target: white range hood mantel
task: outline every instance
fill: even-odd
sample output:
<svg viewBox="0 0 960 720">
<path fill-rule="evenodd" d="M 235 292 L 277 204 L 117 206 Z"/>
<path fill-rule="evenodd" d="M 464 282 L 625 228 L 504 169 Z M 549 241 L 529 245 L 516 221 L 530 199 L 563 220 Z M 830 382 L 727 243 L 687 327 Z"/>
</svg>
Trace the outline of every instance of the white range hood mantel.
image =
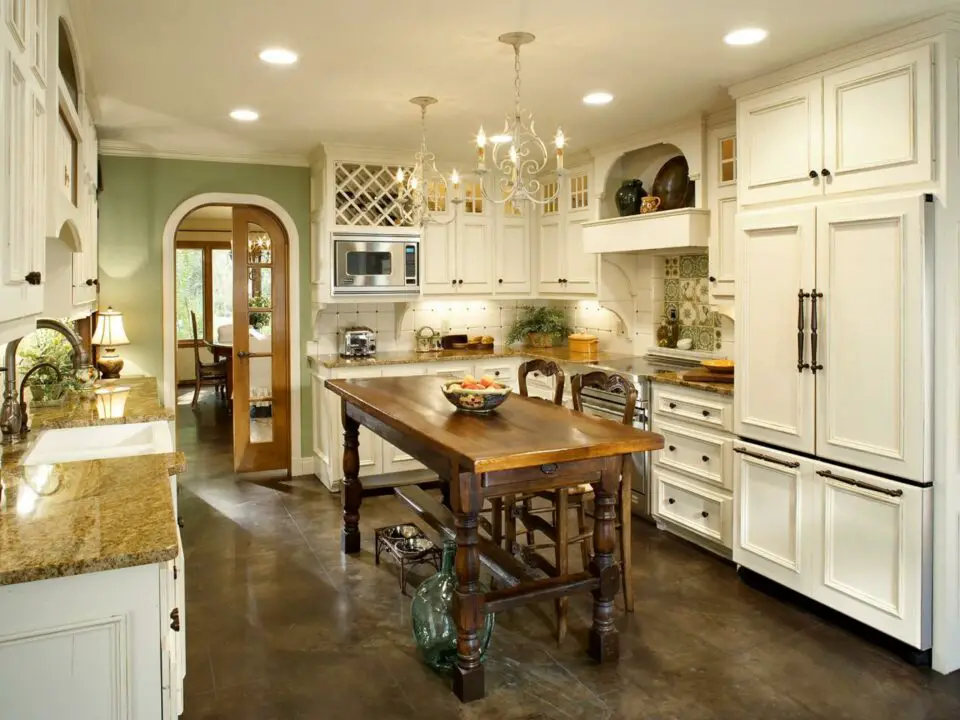
<svg viewBox="0 0 960 720">
<path fill-rule="evenodd" d="M 644 252 L 698 248 L 707 249 L 709 236 L 710 214 L 708 210 L 685 208 L 596 221 L 583 222 L 583 250 L 589 253 Z"/>
</svg>

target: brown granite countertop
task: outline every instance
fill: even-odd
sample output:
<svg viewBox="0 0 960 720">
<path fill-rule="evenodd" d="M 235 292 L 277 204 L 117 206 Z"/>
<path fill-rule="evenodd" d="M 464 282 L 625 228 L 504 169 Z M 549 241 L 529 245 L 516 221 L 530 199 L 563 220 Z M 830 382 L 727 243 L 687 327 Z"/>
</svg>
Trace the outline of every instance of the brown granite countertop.
<svg viewBox="0 0 960 720">
<path fill-rule="evenodd" d="M 122 378 L 114 380 L 100 380 L 94 385 L 95 391 L 100 391 L 99 395 L 95 394 L 93 398 L 68 400 L 62 407 L 44 407 L 29 410 L 30 427 L 35 430 L 54 428 L 62 428 L 172 420 L 175 416 L 174 409 L 163 407 L 159 400 L 157 380 L 153 377 Z M 124 387 L 129 390 L 124 397 Z"/>
<path fill-rule="evenodd" d="M 178 538 L 169 477 L 185 470 L 185 457 L 179 452 L 33 466 L 22 466 L 22 460 L 45 429 L 171 420 L 174 412 L 159 405 L 156 378 L 123 378 L 98 382 L 96 387 L 119 391 L 128 388 L 121 413 L 112 394 L 108 403 L 80 399 L 64 406 L 35 408 L 31 414 L 31 432 L 12 444 L 0 446 L 0 585 L 11 584 L 161 562 L 177 557 Z"/>
<path fill-rule="evenodd" d="M 498 347 L 491 351 L 450 350 L 427 353 L 420 353 L 412 351 L 394 351 L 382 352 L 371 358 L 343 358 L 338 355 L 324 355 L 308 358 L 311 363 L 328 369 L 357 367 L 384 366 L 398 364 L 411 364 L 446 361 L 480 360 L 512 357 L 523 358 L 541 358 L 558 362 L 597 366 L 603 368 L 605 362 L 623 360 L 635 356 L 623 354 L 600 352 L 589 355 L 570 352 L 566 346 L 550 348 L 508 347 Z M 734 383 L 705 383 L 685 380 L 682 373 L 662 369 L 641 360 L 630 370 L 653 381 L 682 386 L 728 396 L 734 393 Z"/>
</svg>

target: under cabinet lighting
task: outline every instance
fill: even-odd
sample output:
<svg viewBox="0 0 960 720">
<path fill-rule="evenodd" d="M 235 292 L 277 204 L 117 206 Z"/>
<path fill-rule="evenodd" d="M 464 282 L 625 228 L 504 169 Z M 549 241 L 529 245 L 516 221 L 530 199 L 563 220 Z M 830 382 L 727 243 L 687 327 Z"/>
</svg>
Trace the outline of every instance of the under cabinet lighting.
<svg viewBox="0 0 960 720">
<path fill-rule="evenodd" d="M 264 62 L 275 65 L 291 65 L 297 62 L 298 58 L 297 53 L 284 48 L 275 47 L 265 49 L 259 53 L 259 58 Z"/>
<path fill-rule="evenodd" d="M 230 112 L 230 117 L 235 120 L 243 122 L 250 122 L 255 121 L 259 118 L 259 114 L 255 111 L 251 109 L 239 108 Z"/>
<path fill-rule="evenodd" d="M 761 42 L 768 36 L 768 32 L 764 29 L 760 28 L 743 28 L 732 31 L 724 37 L 724 42 L 729 45 L 736 46 L 753 45 Z"/>
</svg>

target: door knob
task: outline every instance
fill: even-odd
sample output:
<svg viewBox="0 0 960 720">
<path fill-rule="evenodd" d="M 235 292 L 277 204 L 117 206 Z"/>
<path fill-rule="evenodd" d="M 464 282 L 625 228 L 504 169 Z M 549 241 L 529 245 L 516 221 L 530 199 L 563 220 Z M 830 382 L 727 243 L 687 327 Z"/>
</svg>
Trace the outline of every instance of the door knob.
<svg viewBox="0 0 960 720">
<path fill-rule="evenodd" d="M 250 357 L 251 353 L 247 351 L 241 351 L 237 353 L 237 357 L 240 358 L 245 358 Z"/>
</svg>

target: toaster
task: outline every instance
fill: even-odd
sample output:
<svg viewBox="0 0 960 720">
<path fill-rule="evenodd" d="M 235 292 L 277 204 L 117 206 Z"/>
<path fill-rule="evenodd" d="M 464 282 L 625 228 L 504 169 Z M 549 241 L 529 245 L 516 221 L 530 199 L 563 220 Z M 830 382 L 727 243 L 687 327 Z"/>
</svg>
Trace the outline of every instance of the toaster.
<svg viewBox="0 0 960 720">
<path fill-rule="evenodd" d="M 372 329 L 365 327 L 353 327 L 342 330 L 340 355 L 343 357 L 373 357 L 376 353 L 376 333 Z"/>
</svg>

